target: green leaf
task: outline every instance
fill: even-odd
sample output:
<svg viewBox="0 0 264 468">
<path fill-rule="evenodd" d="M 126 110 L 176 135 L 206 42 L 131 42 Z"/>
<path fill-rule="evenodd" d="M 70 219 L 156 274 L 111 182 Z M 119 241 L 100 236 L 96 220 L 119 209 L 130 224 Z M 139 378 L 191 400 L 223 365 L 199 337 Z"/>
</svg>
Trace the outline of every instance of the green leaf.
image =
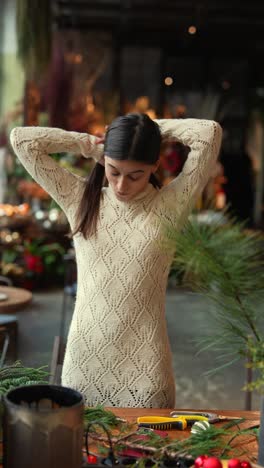
<svg viewBox="0 0 264 468">
<path fill-rule="evenodd" d="M 2 262 L 7 263 L 14 263 L 18 255 L 18 253 L 14 250 L 4 250 L 2 256 Z"/>
<path fill-rule="evenodd" d="M 47 255 L 44 257 L 44 261 L 45 265 L 50 265 L 56 262 L 56 255 L 50 254 L 51 255 Z"/>
</svg>

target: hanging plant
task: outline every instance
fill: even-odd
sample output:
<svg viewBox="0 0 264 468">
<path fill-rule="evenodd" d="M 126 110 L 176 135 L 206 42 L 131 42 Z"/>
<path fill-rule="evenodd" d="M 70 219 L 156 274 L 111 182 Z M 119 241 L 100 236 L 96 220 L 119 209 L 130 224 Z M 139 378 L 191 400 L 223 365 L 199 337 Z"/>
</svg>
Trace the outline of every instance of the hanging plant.
<svg viewBox="0 0 264 468">
<path fill-rule="evenodd" d="M 18 57 L 26 73 L 27 77 L 37 76 L 43 72 L 47 67 L 50 61 L 51 55 L 52 29 L 51 10 L 51 0 L 42 0 L 41 2 L 37 2 L 34 0 L 17 0 L 16 5 L 17 49 Z"/>
</svg>

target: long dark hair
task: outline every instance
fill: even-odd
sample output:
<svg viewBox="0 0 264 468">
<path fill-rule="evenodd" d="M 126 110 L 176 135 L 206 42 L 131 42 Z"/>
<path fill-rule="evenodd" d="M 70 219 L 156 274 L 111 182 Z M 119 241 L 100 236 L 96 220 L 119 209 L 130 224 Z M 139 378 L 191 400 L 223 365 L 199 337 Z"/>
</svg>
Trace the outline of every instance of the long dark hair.
<svg viewBox="0 0 264 468">
<path fill-rule="evenodd" d="M 104 154 L 115 160 L 132 160 L 149 164 L 154 164 L 159 158 L 161 140 L 161 136 L 159 126 L 145 114 L 137 114 L 133 113 L 118 117 L 111 123 L 106 132 L 104 147 Z M 80 232 L 86 239 L 90 236 L 96 233 L 97 222 L 100 207 L 101 191 L 102 187 L 106 181 L 105 176 L 105 169 L 102 164 L 96 163 L 87 181 L 77 214 L 77 225 L 72 235 Z M 149 181 L 157 190 L 162 186 L 155 175 L 151 174 Z"/>
</svg>

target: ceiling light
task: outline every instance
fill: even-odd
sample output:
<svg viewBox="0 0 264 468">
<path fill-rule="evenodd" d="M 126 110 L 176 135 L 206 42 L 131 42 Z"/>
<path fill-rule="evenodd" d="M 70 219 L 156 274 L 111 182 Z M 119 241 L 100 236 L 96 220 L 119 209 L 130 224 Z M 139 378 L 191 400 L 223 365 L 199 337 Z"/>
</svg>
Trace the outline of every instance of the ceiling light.
<svg viewBox="0 0 264 468">
<path fill-rule="evenodd" d="M 196 26 L 192 25 L 190 27 L 189 25 L 188 32 L 188 33 L 192 35 L 196 34 L 197 30 Z"/>
<path fill-rule="evenodd" d="M 173 84 L 173 80 L 172 77 L 168 76 L 169 77 L 166 77 L 164 81 L 165 85 L 169 86 Z"/>
</svg>

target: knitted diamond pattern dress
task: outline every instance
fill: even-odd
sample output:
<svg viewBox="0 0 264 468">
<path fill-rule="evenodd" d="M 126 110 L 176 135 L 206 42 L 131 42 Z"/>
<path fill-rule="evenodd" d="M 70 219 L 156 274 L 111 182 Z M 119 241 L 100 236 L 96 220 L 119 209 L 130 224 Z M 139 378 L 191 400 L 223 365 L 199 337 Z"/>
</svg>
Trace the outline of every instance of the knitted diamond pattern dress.
<svg viewBox="0 0 264 468">
<path fill-rule="evenodd" d="M 207 182 L 219 151 L 221 140 L 221 128 L 215 121 L 190 119 L 157 120 L 163 138 L 172 138 L 190 147 L 190 152 L 181 174 L 168 185 L 157 191 L 150 183 L 145 190 L 129 202 L 119 201 L 109 186 L 102 189 L 97 234 L 85 240 L 80 233 L 74 236 L 78 276 L 78 284 L 75 308 L 69 331 L 62 373 L 62 384 L 76 389 L 84 395 L 87 405 L 93 406 L 99 403 L 108 406 L 135 407 L 173 407 L 175 403 L 175 385 L 165 317 L 165 296 L 168 275 L 174 252 L 166 240 L 167 228 L 181 229 L 197 197 Z M 11 143 L 21 162 L 32 176 L 56 201 L 64 211 L 72 229 L 75 225 L 76 214 L 84 188 L 84 180 L 59 166 L 49 154 L 68 151 L 99 160 L 103 153 L 103 145 L 96 145 L 96 137 L 90 135 L 53 128 L 29 127 L 18 127 L 11 131 Z"/>
</svg>

